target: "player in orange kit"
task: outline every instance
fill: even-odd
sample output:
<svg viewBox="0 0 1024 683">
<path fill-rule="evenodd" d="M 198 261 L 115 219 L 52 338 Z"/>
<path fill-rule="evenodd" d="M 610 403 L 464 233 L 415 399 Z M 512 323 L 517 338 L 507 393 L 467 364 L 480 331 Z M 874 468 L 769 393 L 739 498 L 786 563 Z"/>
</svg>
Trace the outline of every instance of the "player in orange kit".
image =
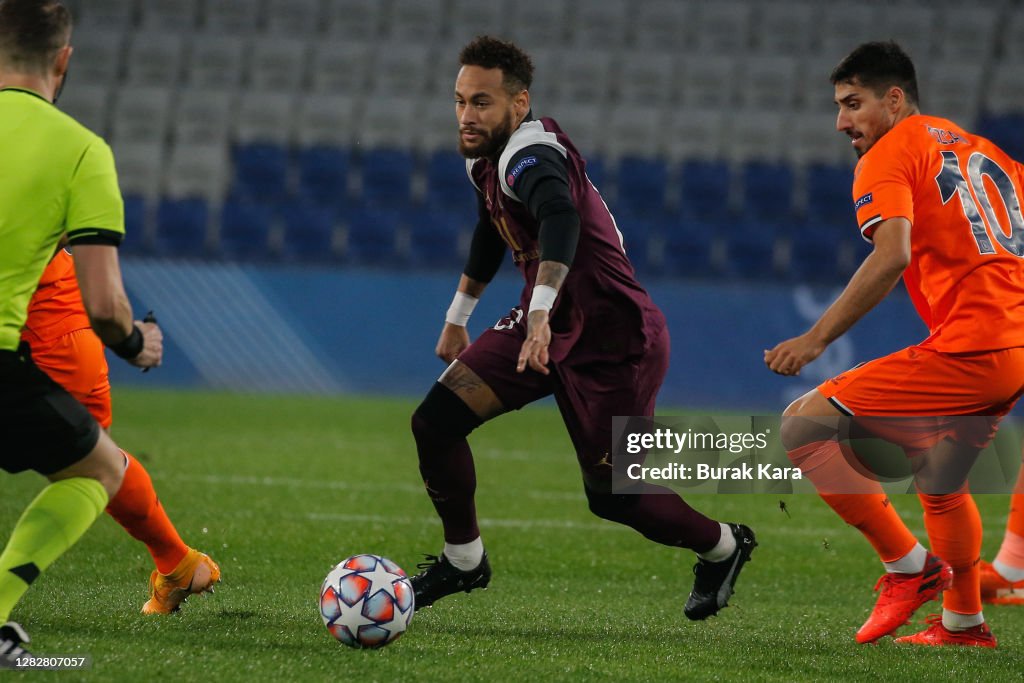
<svg viewBox="0 0 1024 683">
<path fill-rule="evenodd" d="M 831 74 L 838 110 L 837 129 L 849 136 L 859 157 L 852 196 L 862 235 L 875 246 L 844 291 L 808 332 L 764 352 L 767 366 L 778 374 L 795 375 L 887 295 L 902 277 L 916 309 L 931 333 L 923 342 L 857 367 L 828 381 L 791 404 L 785 412 L 782 437 L 791 458 L 815 484 L 824 501 L 871 542 L 886 567 L 875 609 L 856 635 L 858 643 L 874 642 L 905 624 L 917 608 L 946 589 L 941 617 L 928 618 L 929 628 L 896 641 L 909 644 L 995 646 L 996 641 L 983 618 L 979 589 L 980 517 L 963 481 L 967 469 L 1024 390 L 1024 233 L 1019 166 L 995 145 L 945 119 L 919 114 L 915 66 L 895 43 L 867 43 L 855 49 Z M 864 420 L 864 416 L 906 420 L 889 439 L 903 446 L 918 472 L 917 484 L 933 555 L 911 535 L 876 480 L 871 490 L 850 493 L 841 480 L 849 471 L 835 433 L 822 425 Z M 952 488 L 926 486 L 931 477 L 954 474 Z"/>
<path fill-rule="evenodd" d="M 103 429 L 109 429 L 112 421 L 110 387 L 103 345 L 93 331 L 82 301 L 71 254 L 60 248 L 46 268 L 29 306 L 27 319 L 21 338 L 30 345 L 33 362 L 86 407 Z M 124 480 L 118 493 L 110 500 L 106 510 L 133 537 L 145 543 L 157 566 L 150 578 L 151 595 L 141 611 L 147 614 L 164 614 L 174 612 L 189 595 L 212 590 L 214 584 L 220 580 L 220 568 L 206 555 L 188 547 L 181 539 L 159 501 L 148 473 L 141 463 L 123 450 L 125 465 Z"/>
</svg>

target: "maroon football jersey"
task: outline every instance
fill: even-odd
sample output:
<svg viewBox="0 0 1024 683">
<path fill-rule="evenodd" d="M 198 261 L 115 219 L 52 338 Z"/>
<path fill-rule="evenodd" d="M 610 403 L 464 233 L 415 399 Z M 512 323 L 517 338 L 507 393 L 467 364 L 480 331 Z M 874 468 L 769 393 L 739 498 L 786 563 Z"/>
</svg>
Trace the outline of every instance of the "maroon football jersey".
<svg viewBox="0 0 1024 683">
<path fill-rule="evenodd" d="M 634 270 L 623 249 L 621 234 L 604 200 L 586 175 L 585 162 L 573 144 L 552 118 L 524 121 L 511 137 L 497 164 L 483 158 L 467 160 L 467 170 L 471 180 L 484 197 L 492 225 L 512 251 L 514 261 L 526 280 L 519 304 L 524 312 L 528 309 L 539 265 L 538 222 L 515 194 L 515 179 L 537 159 L 529 155 L 530 148 L 537 145 L 555 149 L 565 158 L 571 195 L 580 219 L 580 235 L 573 262 L 551 314 L 552 341 L 549 350 L 552 361 L 568 365 L 580 365 L 593 362 L 613 362 L 644 353 L 665 326 L 664 316 L 637 281 Z"/>
</svg>

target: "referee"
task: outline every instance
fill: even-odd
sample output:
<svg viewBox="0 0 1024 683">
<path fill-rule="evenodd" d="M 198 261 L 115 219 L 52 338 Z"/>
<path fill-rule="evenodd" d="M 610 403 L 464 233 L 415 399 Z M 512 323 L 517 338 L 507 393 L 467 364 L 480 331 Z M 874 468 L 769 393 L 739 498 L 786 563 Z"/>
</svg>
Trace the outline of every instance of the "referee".
<svg viewBox="0 0 1024 683">
<path fill-rule="evenodd" d="M 68 9 L 58 0 L 0 0 L 0 317 L 0 468 L 12 473 L 32 469 L 50 482 L 23 512 L 0 555 L 0 655 L 0 668 L 13 668 L 29 638 L 20 625 L 6 620 L 31 583 L 87 530 L 121 486 L 124 462 L 119 449 L 82 406 L 32 363 L 30 347 L 19 342 L 29 302 L 44 269 L 65 233 L 72 249 L 81 292 L 93 329 L 107 347 L 138 368 L 158 366 L 162 356 L 162 333 L 155 323 L 134 321 L 120 275 L 117 248 L 124 235 L 123 208 L 112 153 L 107 143 L 53 106 L 64 82 L 71 56 L 71 18 Z"/>
</svg>

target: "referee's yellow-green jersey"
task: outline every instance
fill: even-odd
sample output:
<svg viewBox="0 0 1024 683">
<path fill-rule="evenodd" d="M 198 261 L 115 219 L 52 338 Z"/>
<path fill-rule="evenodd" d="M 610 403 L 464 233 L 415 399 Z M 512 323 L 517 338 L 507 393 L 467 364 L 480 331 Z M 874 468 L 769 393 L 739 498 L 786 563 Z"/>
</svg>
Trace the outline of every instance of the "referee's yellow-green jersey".
<svg viewBox="0 0 1024 683">
<path fill-rule="evenodd" d="M 66 231 L 72 244 L 119 244 L 124 234 L 124 212 L 112 152 L 103 140 L 35 92 L 18 88 L 0 88 L 0 350 L 17 350 L 29 302 L 62 234 Z"/>
</svg>

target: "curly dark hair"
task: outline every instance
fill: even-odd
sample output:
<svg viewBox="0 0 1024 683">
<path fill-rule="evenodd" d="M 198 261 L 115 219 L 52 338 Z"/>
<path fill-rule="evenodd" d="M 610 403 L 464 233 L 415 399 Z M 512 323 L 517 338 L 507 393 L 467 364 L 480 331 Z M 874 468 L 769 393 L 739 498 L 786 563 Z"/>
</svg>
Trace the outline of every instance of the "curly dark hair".
<svg viewBox="0 0 1024 683">
<path fill-rule="evenodd" d="M 0 60 L 15 70 L 36 73 L 45 71 L 59 49 L 68 44 L 71 28 L 71 15 L 66 6 L 57 0 L 0 0 Z"/>
<path fill-rule="evenodd" d="M 830 75 L 830 80 L 833 85 L 840 83 L 855 83 L 871 89 L 880 97 L 891 86 L 899 86 L 912 104 L 917 105 L 919 98 L 915 67 L 911 59 L 899 45 L 891 40 L 884 42 L 870 42 L 862 44 L 855 49 L 837 65 Z"/>
<path fill-rule="evenodd" d="M 497 68 L 501 70 L 503 75 L 503 85 L 510 94 L 514 95 L 523 90 L 528 90 L 532 83 L 533 75 L 533 63 L 529 56 L 515 44 L 487 35 L 482 35 L 475 38 L 461 50 L 459 57 L 461 66 L 476 66 L 488 69 Z"/>
</svg>

